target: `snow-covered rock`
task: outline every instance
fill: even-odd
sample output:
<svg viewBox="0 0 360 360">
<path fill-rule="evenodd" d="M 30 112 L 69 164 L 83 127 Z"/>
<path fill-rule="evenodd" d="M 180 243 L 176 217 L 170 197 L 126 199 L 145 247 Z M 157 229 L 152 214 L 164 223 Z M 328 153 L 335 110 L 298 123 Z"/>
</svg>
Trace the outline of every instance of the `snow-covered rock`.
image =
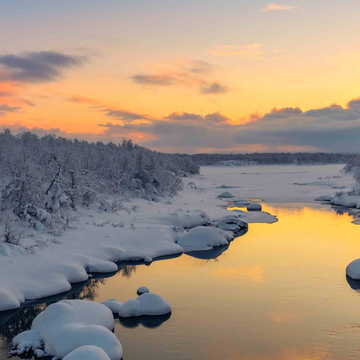
<svg viewBox="0 0 360 360">
<path fill-rule="evenodd" d="M 235 216 L 226 216 L 218 221 L 217 226 L 218 228 L 222 230 L 231 231 L 235 232 L 240 230 L 242 228 L 247 228 L 248 224 L 237 217 Z"/>
<path fill-rule="evenodd" d="M 119 316 L 122 317 L 150 316 L 156 316 L 163 315 L 167 314 L 171 312 L 171 308 L 168 302 L 159 295 L 154 293 L 146 293 L 141 295 L 136 299 L 129 300 L 123 304 L 119 312 Z"/>
<path fill-rule="evenodd" d="M 318 197 L 314 200 L 317 201 L 331 201 L 333 197 L 330 195 L 322 195 Z"/>
<path fill-rule="evenodd" d="M 110 360 L 109 356 L 107 354 L 104 350 L 96 346 L 88 345 L 87 346 L 83 346 L 76 349 L 66 356 L 63 360 Z"/>
<path fill-rule="evenodd" d="M 247 210 L 250 211 L 261 211 L 262 207 L 261 209 L 261 204 L 257 203 L 251 203 L 251 204 L 247 206 Z"/>
<path fill-rule="evenodd" d="M 144 294 L 145 293 L 149 293 L 149 289 L 147 287 L 143 286 L 141 288 L 140 286 L 137 290 L 137 294 L 140 295 Z"/>
<path fill-rule="evenodd" d="M 218 198 L 230 198 L 235 197 L 229 192 L 224 192 L 219 195 L 218 194 Z"/>
<path fill-rule="evenodd" d="M 248 200 L 244 199 L 237 199 L 233 201 L 232 202 L 231 206 L 236 207 L 244 207 L 249 205 L 251 203 Z"/>
<path fill-rule="evenodd" d="M 168 314 L 171 312 L 171 308 L 168 302 L 158 294 L 147 292 L 143 293 L 135 299 L 129 300 L 124 303 L 118 302 L 114 299 L 101 303 L 109 307 L 112 311 L 118 308 L 118 315 L 125 318 L 143 316 L 158 316 Z M 148 289 L 143 286 L 143 290 Z"/>
<path fill-rule="evenodd" d="M 39 349 L 50 355 L 61 359 L 82 346 L 91 345 L 101 348 L 111 360 L 118 360 L 122 358 L 122 347 L 119 341 L 112 332 L 114 326 L 114 322 L 112 312 L 105 306 L 101 304 L 93 302 L 80 300 L 63 300 L 55 304 L 50 305 L 34 319 L 30 330 L 22 332 L 13 339 L 13 343 L 15 350 L 11 353 L 19 355 L 26 352 Z"/>
<path fill-rule="evenodd" d="M 334 205 L 349 207 L 355 207 L 359 209 L 360 209 L 360 196 L 356 195 L 348 195 L 344 194 L 340 196 L 334 196 L 331 201 L 330 203 Z"/>
<path fill-rule="evenodd" d="M 355 280 L 360 280 L 360 259 L 356 259 L 349 264 L 346 269 L 346 275 Z"/>
<path fill-rule="evenodd" d="M 222 245 L 227 245 L 234 238 L 230 234 L 224 231 L 217 228 L 200 226 L 192 229 L 180 237 L 178 244 L 183 247 L 185 251 L 206 250 L 212 249 L 214 247 Z"/>
<path fill-rule="evenodd" d="M 152 263 L 153 261 L 153 259 L 151 257 L 147 256 L 144 258 L 144 262 L 148 264 Z"/>
</svg>

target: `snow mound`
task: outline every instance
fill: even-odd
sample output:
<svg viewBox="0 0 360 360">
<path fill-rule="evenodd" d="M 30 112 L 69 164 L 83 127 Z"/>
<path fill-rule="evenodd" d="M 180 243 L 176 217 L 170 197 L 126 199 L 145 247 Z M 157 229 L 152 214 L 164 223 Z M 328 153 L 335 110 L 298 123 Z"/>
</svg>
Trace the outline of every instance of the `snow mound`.
<svg viewBox="0 0 360 360">
<path fill-rule="evenodd" d="M 100 303 L 108 307 L 113 313 L 118 314 L 123 303 L 118 302 L 116 299 L 110 299 L 107 301 L 102 302 Z"/>
<path fill-rule="evenodd" d="M 71 354 L 74 350 L 87 345 L 91 345 L 101 348 L 111 360 L 118 360 L 122 358 L 122 346 L 116 337 L 112 332 L 114 326 L 114 322 L 112 312 L 105 306 L 101 304 L 93 302 L 80 300 L 62 300 L 55 304 L 50 305 L 34 319 L 30 330 L 22 332 L 13 339 L 13 344 L 15 348 L 10 354 L 18 355 L 39 349 L 50 355 L 61 359 L 69 354 L 68 359 L 77 359 Z"/>
<path fill-rule="evenodd" d="M 141 295 L 136 299 L 131 299 L 124 303 L 120 303 L 113 299 L 103 303 L 107 307 L 109 303 L 114 309 L 114 305 L 113 303 L 117 302 L 119 309 L 118 313 L 119 317 L 127 318 L 131 317 L 146 316 L 158 316 L 167 314 L 171 313 L 171 308 L 168 302 L 159 295 L 154 293 L 147 292 Z"/>
<path fill-rule="evenodd" d="M 152 263 L 153 261 L 153 259 L 151 257 L 147 256 L 144 258 L 144 262 L 148 264 Z"/>
<path fill-rule="evenodd" d="M 318 197 L 314 200 L 317 201 L 331 201 L 333 197 L 330 195 L 322 195 Z"/>
<path fill-rule="evenodd" d="M 210 220 L 206 213 L 201 210 L 183 211 L 182 209 L 178 209 L 177 211 L 170 214 L 163 215 L 157 216 L 157 221 L 160 221 L 160 224 L 167 224 L 173 226 L 185 228 L 192 228 L 196 226 L 204 225 L 209 224 Z"/>
<path fill-rule="evenodd" d="M 86 345 L 88 346 L 83 346 L 76 349 L 66 356 L 63 360 L 110 360 L 110 359 L 106 352 L 100 348 L 96 346 Z"/>
<path fill-rule="evenodd" d="M 149 289 L 147 287 L 143 286 L 141 288 L 140 286 L 137 290 L 137 294 L 140 295 L 144 294 L 145 293 L 149 293 Z"/>
<path fill-rule="evenodd" d="M 242 228 L 247 228 L 248 224 L 237 217 L 235 216 L 226 216 L 218 221 L 217 226 L 219 229 L 223 230 L 236 232 L 238 231 Z"/>
<path fill-rule="evenodd" d="M 247 210 L 250 211 L 261 211 L 262 209 L 261 204 L 257 203 L 251 203 L 251 204 L 247 206 Z"/>
<path fill-rule="evenodd" d="M 218 198 L 230 198 L 235 197 L 229 192 L 224 192 L 219 195 L 218 194 Z"/>
<path fill-rule="evenodd" d="M 227 245 L 234 238 L 224 231 L 220 229 L 211 227 L 206 227 L 200 226 L 192 229 L 180 237 L 178 244 L 183 247 L 185 251 L 208 250 L 221 245 Z"/>
<path fill-rule="evenodd" d="M 360 280 L 360 259 L 356 259 L 349 264 L 346 269 L 346 275 L 355 280 Z"/>
</svg>

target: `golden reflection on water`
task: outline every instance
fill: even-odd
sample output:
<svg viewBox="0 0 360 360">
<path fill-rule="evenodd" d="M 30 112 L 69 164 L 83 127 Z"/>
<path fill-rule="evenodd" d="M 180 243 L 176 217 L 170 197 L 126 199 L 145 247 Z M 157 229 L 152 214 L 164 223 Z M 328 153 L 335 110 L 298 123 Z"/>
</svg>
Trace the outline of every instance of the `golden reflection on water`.
<svg viewBox="0 0 360 360">
<path fill-rule="evenodd" d="M 144 357 L 144 350 L 147 346 L 152 350 L 146 352 L 147 359 L 244 359 L 248 360 L 263 359 L 276 360 L 295 359 L 345 359 L 359 355 L 360 326 L 360 294 L 350 288 L 345 278 L 345 268 L 349 262 L 360 256 L 360 227 L 352 224 L 353 218 L 347 214 L 339 215 L 329 208 L 322 205 L 263 204 L 263 210 L 277 216 L 279 221 L 273 224 L 250 224 L 248 233 L 234 240 L 228 249 L 215 259 L 203 260 L 187 255 L 174 259 L 155 262 L 149 267 L 139 266 L 131 278 L 116 276 L 107 280 L 106 286 L 99 288 L 98 302 L 115 297 L 122 301 L 135 297 L 137 287 L 144 285 L 165 297 L 172 304 L 173 312 L 171 318 L 153 331 L 142 326 L 129 330 L 117 325 L 116 332 L 125 349 L 126 359 L 136 359 Z"/>
</svg>

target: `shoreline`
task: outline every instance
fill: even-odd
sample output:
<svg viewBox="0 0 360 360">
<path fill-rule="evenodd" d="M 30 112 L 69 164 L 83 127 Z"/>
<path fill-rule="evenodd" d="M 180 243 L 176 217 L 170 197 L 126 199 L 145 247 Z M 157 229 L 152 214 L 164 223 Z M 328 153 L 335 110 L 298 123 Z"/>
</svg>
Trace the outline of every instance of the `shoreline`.
<svg viewBox="0 0 360 360">
<path fill-rule="evenodd" d="M 133 199 L 127 206 L 139 206 L 138 210 L 127 213 L 121 211 L 116 213 L 102 212 L 95 208 L 89 210 L 83 209 L 77 228 L 66 232 L 61 236 L 49 240 L 44 233 L 31 230 L 31 234 L 24 239 L 24 246 L 45 243 L 43 247 L 39 246 L 35 253 L 30 253 L 22 247 L 0 243 L 0 255 L 3 259 L 0 263 L 0 311 L 19 309 L 25 302 L 37 300 L 71 291 L 72 285 L 87 281 L 92 273 L 113 273 L 119 270 L 119 263 L 131 261 L 134 266 L 149 256 L 153 260 L 166 256 L 182 254 L 185 250 L 176 244 L 180 235 L 176 228 L 182 227 L 189 229 L 203 224 L 204 220 L 203 212 L 206 211 L 206 220 L 213 221 L 230 214 L 237 214 L 221 207 L 226 199 L 220 200 L 217 196 L 225 190 L 220 185 L 237 186 L 228 189 L 235 197 L 260 198 L 269 203 L 272 197 L 259 194 L 252 196 L 260 187 L 270 195 L 281 191 L 281 182 L 275 183 L 275 189 L 266 188 L 266 177 L 272 175 L 266 172 L 267 166 L 256 165 L 256 169 L 263 168 L 265 177 L 259 176 L 264 182 L 245 184 L 243 175 L 226 174 L 227 167 L 209 167 L 202 169 L 204 174 L 184 179 L 184 190 L 174 198 L 167 198 L 160 202 L 150 203 L 141 199 Z M 253 211 L 239 214 L 240 219 L 248 223 L 273 221 L 272 216 L 264 213 Z M 299 173 L 280 173 L 296 189 L 295 180 L 299 180 Z M 313 187 L 312 204 L 319 193 L 319 188 L 323 194 L 328 188 Z M 295 201 L 288 201 L 294 203 L 306 187 L 309 197 L 309 186 L 298 186 Z M 334 170 L 333 166 L 311 167 L 321 172 Z M 304 181 L 311 179 L 316 182 L 317 173 L 305 173 Z M 121 220 L 125 223 L 125 227 L 116 227 L 111 225 Z M 336 180 L 350 183 L 349 177 L 344 177 Z M 185 184 L 190 181 L 196 184 L 195 188 Z"/>
</svg>

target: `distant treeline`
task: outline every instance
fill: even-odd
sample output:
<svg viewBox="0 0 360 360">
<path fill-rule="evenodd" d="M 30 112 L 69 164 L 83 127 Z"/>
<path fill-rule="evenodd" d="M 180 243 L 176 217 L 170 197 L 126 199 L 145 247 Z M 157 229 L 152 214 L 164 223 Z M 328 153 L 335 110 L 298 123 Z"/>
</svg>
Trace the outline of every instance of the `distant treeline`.
<svg viewBox="0 0 360 360">
<path fill-rule="evenodd" d="M 256 165 L 266 165 L 289 164 L 344 164 L 349 162 L 357 156 L 356 154 L 328 153 L 306 153 L 302 152 L 296 153 L 291 153 L 285 152 L 283 153 L 259 153 L 237 154 L 197 154 L 191 155 L 192 159 L 200 166 L 209 165 L 227 166 Z"/>
</svg>

